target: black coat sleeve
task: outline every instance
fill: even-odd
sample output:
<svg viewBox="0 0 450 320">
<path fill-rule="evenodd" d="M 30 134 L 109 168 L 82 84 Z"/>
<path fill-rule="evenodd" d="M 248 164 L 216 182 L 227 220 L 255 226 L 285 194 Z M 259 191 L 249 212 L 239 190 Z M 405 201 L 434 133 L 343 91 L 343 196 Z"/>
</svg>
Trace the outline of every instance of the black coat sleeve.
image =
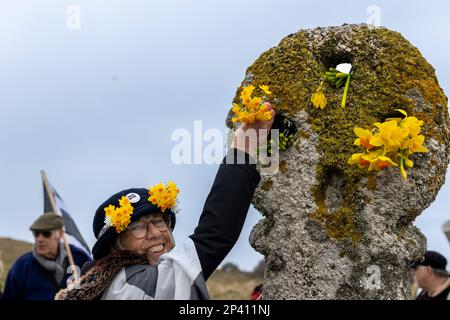
<svg viewBox="0 0 450 320">
<path fill-rule="evenodd" d="M 256 165 L 248 162 L 255 162 L 249 155 L 237 149 L 230 149 L 228 157 L 225 157 L 220 166 L 209 194 L 204 205 L 198 226 L 190 237 L 194 242 L 202 268 L 204 278 L 207 279 L 227 255 L 237 241 L 242 229 L 250 205 L 256 188 L 260 180 L 260 175 L 256 169 Z M 245 163 L 236 160 L 245 158 Z M 227 163 L 224 162 L 228 159 Z"/>
</svg>

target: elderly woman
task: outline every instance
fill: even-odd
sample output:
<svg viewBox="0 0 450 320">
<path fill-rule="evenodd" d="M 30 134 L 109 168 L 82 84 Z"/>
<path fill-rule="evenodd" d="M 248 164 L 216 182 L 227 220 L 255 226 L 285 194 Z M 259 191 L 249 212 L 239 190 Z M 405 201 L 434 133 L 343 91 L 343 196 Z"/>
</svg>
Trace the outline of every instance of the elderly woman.
<svg viewBox="0 0 450 320">
<path fill-rule="evenodd" d="M 261 179 L 252 156 L 256 154 L 256 142 L 245 138 L 246 131 L 254 128 L 258 132 L 257 139 L 267 139 L 267 132 L 271 127 L 275 113 L 268 102 L 265 107 L 272 117 L 271 121 L 260 121 L 253 124 L 243 124 L 235 135 L 230 150 L 219 168 L 214 182 L 206 201 L 197 227 L 192 235 L 180 245 L 175 246 L 172 233 L 176 220 L 174 209 L 178 189 L 171 181 L 167 186 L 159 184 L 149 189 L 130 189 L 119 192 L 108 199 L 96 210 L 93 226 L 97 241 L 93 249 L 94 263 L 83 275 L 77 286 L 60 291 L 55 299 L 85 300 L 100 299 L 131 299 L 136 300 L 159 299 L 209 299 L 205 282 L 233 247 L 241 232 L 255 189 Z"/>
</svg>

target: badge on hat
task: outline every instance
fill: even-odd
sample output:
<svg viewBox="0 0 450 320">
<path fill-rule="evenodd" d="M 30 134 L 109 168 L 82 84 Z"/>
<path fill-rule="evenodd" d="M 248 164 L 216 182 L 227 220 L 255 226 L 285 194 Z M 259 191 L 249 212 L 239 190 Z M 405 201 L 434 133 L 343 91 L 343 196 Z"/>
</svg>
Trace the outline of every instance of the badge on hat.
<svg viewBox="0 0 450 320">
<path fill-rule="evenodd" d="M 136 203 L 140 201 L 140 196 L 136 193 L 130 193 L 126 195 L 126 197 L 129 201 L 131 203 Z"/>
</svg>

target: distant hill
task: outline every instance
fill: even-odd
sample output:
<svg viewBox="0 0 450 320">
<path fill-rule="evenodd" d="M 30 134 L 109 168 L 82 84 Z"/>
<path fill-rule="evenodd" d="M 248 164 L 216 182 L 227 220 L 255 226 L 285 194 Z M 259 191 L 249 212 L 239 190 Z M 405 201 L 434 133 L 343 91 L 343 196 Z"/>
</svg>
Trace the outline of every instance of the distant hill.
<svg viewBox="0 0 450 320">
<path fill-rule="evenodd" d="M 17 258 L 23 254 L 32 250 L 32 244 L 24 241 L 16 240 L 9 238 L 0 237 L 0 289 L 2 289 L 8 271 Z"/>
<path fill-rule="evenodd" d="M 263 261 L 251 272 L 246 272 L 242 271 L 235 265 L 230 263 L 226 264 L 220 269 L 216 270 L 207 281 L 207 285 L 211 298 L 222 300 L 228 299 L 235 300 L 237 299 L 248 300 L 254 288 L 263 282 Z M 2 290 L 8 271 L 17 258 L 23 254 L 32 250 L 32 244 L 27 242 L 16 240 L 9 238 L 0 237 L 0 290 Z"/>
<path fill-rule="evenodd" d="M 226 272 L 218 269 L 210 277 L 207 282 L 207 286 L 211 299 L 218 300 L 249 300 L 252 293 L 255 287 L 263 283 L 263 279 L 254 277 L 250 274 L 245 272 L 239 271 Z"/>
<path fill-rule="evenodd" d="M 262 260 L 255 268 L 252 272 L 241 271 L 234 263 L 228 263 L 222 266 L 222 268 L 216 270 L 207 281 L 207 286 L 211 299 L 220 300 L 249 300 L 252 293 L 255 287 L 263 283 L 264 267 L 264 261 Z"/>
</svg>

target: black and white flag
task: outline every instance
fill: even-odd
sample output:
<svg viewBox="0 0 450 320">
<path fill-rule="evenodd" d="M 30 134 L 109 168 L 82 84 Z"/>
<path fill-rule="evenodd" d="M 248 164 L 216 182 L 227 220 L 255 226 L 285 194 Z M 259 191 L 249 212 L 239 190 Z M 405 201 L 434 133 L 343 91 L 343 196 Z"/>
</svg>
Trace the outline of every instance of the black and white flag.
<svg viewBox="0 0 450 320">
<path fill-rule="evenodd" d="M 43 181 L 44 191 L 44 212 L 54 212 L 58 214 L 62 215 L 64 222 L 64 227 L 69 243 L 74 246 L 86 252 L 91 257 L 91 253 L 89 247 L 84 239 L 81 234 L 79 230 L 71 216 L 70 216 L 62 198 L 51 184 L 47 182 Z M 51 195 L 58 210 L 54 210 L 52 204 L 52 199 L 49 199 Z M 45 174 L 44 174 L 42 179 L 46 179 Z"/>
</svg>

